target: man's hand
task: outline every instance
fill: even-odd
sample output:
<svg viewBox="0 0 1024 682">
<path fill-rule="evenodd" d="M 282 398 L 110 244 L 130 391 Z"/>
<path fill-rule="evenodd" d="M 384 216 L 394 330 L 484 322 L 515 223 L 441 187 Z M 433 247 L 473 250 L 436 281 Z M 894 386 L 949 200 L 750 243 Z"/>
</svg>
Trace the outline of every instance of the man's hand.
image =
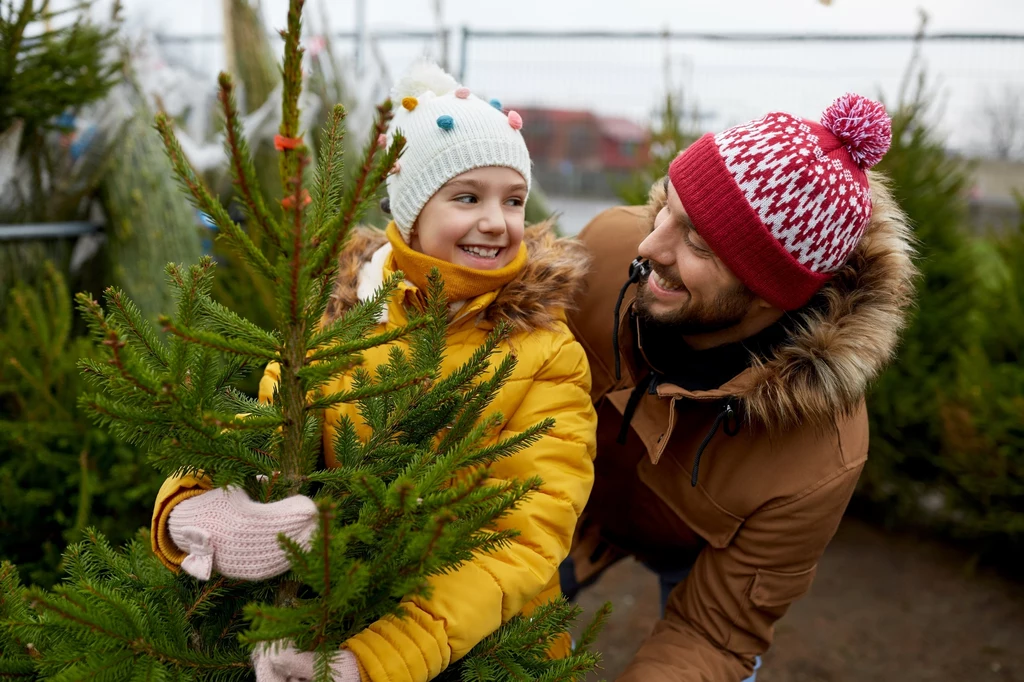
<svg viewBox="0 0 1024 682">
<path fill-rule="evenodd" d="M 278 642 L 270 645 L 266 644 L 257 646 L 254 650 L 252 656 L 257 682 L 311 682 L 314 678 L 314 667 L 315 655 L 311 652 L 300 652 L 287 643 Z M 361 682 L 356 656 L 349 650 L 340 650 L 334 657 L 330 664 L 332 682 Z"/>
<path fill-rule="evenodd" d="M 241 488 L 229 487 L 209 491 L 181 502 L 174 507 L 168 519 L 168 529 L 173 542 L 188 554 L 181 566 L 184 571 L 201 580 L 208 580 L 213 569 L 228 577 L 254 581 L 267 579 L 286 572 L 291 567 L 277 539 L 280 532 L 307 549 L 316 526 L 317 508 L 312 499 L 299 495 L 269 504 L 254 502 Z"/>
</svg>

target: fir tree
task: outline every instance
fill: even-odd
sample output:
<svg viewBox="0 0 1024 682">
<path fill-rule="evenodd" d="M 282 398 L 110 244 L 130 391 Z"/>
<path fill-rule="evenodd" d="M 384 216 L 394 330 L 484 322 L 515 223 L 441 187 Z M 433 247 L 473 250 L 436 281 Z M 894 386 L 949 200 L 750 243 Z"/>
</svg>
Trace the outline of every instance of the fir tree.
<svg viewBox="0 0 1024 682">
<path fill-rule="evenodd" d="M 963 160 L 948 154 L 944 140 L 930 120 L 934 99 L 920 61 L 918 44 L 908 66 L 900 96 L 892 110 L 892 146 L 877 168 L 891 180 L 895 197 L 912 222 L 919 243 L 921 279 L 917 282 L 916 302 L 896 360 L 877 380 L 869 401 L 873 453 L 859 485 L 860 491 L 891 519 L 912 520 L 920 516 L 920 500 L 928 491 L 930 483 L 943 481 L 943 432 L 942 403 L 957 382 L 958 354 L 979 344 L 983 323 L 984 289 L 971 235 L 966 231 L 968 167 Z"/>
<path fill-rule="evenodd" d="M 117 81 L 120 64 L 109 58 L 117 27 L 99 28 L 89 21 L 90 2 L 82 2 L 63 10 L 52 10 L 48 1 L 23 0 L 16 9 L 14 1 L 0 2 L 0 134 L 16 126 L 21 126 L 20 151 L 29 162 L 29 181 L 17 187 L 17 197 L 5 197 L 4 204 L 8 219 L 29 222 L 66 219 L 90 188 L 86 187 L 79 193 L 71 192 L 53 177 L 58 161 L 55 150 L 47 140 L 47 134 L 64 126 L 62 115 L 76 113 L 79 108 L 101 99 Z M 50 29 L 49 24 L 54 21 L 65 25 Z M 115 2 L 114 18 L 116 22 L 118 6 Z"/>
<path fill-rule="evenodd" d="M 616 193 L 626 204 L 637 205 L 646 204 L 651 187 L 658 179 L 665 176 L 670 163 L 679 153 L 699 137 L 697 130 L 698 112 L 696 104 L 687 113 L 682 92 L 668 91 L 665 96 L 663 107 L 657 112 L 658 124 L 650 130 L 650 159 L 645 167 L 637 171 L 618 187 Z"/>
<path fill-rule="evenodd" d="M 278 579 L 253 584 L 220 578 L 203 583 L 164 568 L 141 539 L 118 551 L 95 531 L 65 553 L 68 578 L 52 591 L 21 587 L 11 566 L 2 566 L 0 675 L 56 680 L 105 679 L 241 680 L 251 678 L 250 651 L 255 644 L 285 640 L 318 655 L 318 679 L 327 680 L 327 660 L 343 642 L 383 615 L 401 614 L 400 599 L 428 593 L 426 579 L 507 542 L 516 534 L 490 525 L 535 489 L 539 481 L 491 483 L 488 465 L 533 443 L 551 425 L 550 419 L 498 443 L 490 437 L 502 417 L 486 410 L 516 364 L 511 353 L 490 364 L 508 331 L 500 327 L 462 368 L 442 376 L 448 302 L 435 272 L 425 308 L 397 333 L 370 333 L 401 277 L 398 273 L 369 299 L 331 324 L 321 325 L 346 235 L 372 202 L 405 146 L 400 134 L 386 150 L 376 144 L 391 115 L 389 102 L 380 107 L 355 182 L 343 185 L 342 145 L 344 109 L 333 110 L 317 170 L 309 180 L 308 151 L 297 130 L 302 51 L 299 45 L 302 0 L 291 0 L 285 40 L 283 116 L 278 140 L 283 197 L 279 212 L 262 200 L 236 111 L 231 77 L 221 75 L 220 93 L 236 190 L 248 213 L 247 226 L 268 246 L 262 251 L 197 180 L 164 117 L 156 122 L 177 176 L 198 208 L 212 217 L 222 236 L 277 292 L 279 328 L 266 331 L 211 300 L 214 264 L 209 258 L 189 267 L 171 264 L 166 271 L 178 305 L 173 315 L 161 318 L 163 337 L 121 290 L 107 289 L 104 307 L 82 294 L 77 300 L 104 352 L 102 360 L 84 360 L 81 367 L 96 389 L 81 401 L 109 430 L 145 451 L 160 473 L 202 472 L 217 485 L 242 485 L 254 499 L 269 501 L 300 493 L 314 496 L 319 510 L 318 530 L 308 551 L 281 536 L 294 570 Z M 553 638 L 563 632 L 575 609 L 557 602 L 528 619 L 516 619 L 446 674 L 463 680 L 580 679 L 597 661 L 582 645 L 567 659 L 549 662 L 545 653 Z M 356 402 L 372 435 L 361 441 L 351 420 L 338 427 L 334 447 L 340 467 L 324 470 L 318 460 L 323 410 L 341 402 Z M 232 386 L 239 377 L 271 360 L 280 363 L 280 381 L 272 404 L 261 404 Z M 360 351 L 391 342 L 389 361 L 381 367 L 360 367 Z M 323 395 L 321 389 L 336 373 L 353 371 L 356 382 L 348 393 Z"/>
<path fill-rule="evenodd" d="M 110 58 L 114 52 L 118 4 L 114 2 L 113 27 L 100 27 L 90 20 L 91 2 L 83 0 L 55 10 L 47 0 L 0 0 L 0 144 L 4 149 L 0 161 L 0 223 L 56 222 L 87 219 L 88 198 L 98 185 L 107 154 L 102 145 L 94 144 L 81 149 L 62 143 L 62 134 L 70 132 L 74 118 L 82 108 L 103 99 L 119 78 L 120 63 Z M 0 312 L 6 307 L 9 290 L 19 284 L 32 286 L 45 280 L 44 261 L 69 262 L 72 246 L 63 240 L 27 240 L 23 241 L 0 241 Z"/>
<path fill-rule="evenodd" d="M 130 76 L 115 92 L 131 107 L 132 114 L 118 130 L 111 146 L 111 159 L 99 188 L 99 195 L 107 220 L 108 255 L 112 282 L 127 293 L 147 317 L 152 318 L 173 306 L 169 291 L 155 274 L 160 272 L 167 262 L 192 262 L 202 255 L 200 235 L 194 211 L 175 185 L 161 141 L 151 130 L 153 115 L 139 87 Z"/>
<path fill-rule="evenodd" d="M 76 365 L 81 357 L 97 357 L 97 350 L 90 340 L 74 333 L 73 299 L 62 275 L 52 263 L 46 263 L 44 280 L 34 287 L 20 286 L 11 291 L 4 324 L 0 329 L 0 491 L 0 557 L 18 562 L 23 579 L 37 585 L 50 587 L 60 576 L 61 554 L 68 542 L 81 541 L 84 529 L 92 524 L 117 543 L 128 540 L 151 516 L 145 506 L 159 488 L 160 478 L 133 449 L 92 423 L 86 411 L 76 404 L 78 396 L 86 386 Z"/>
</svg>

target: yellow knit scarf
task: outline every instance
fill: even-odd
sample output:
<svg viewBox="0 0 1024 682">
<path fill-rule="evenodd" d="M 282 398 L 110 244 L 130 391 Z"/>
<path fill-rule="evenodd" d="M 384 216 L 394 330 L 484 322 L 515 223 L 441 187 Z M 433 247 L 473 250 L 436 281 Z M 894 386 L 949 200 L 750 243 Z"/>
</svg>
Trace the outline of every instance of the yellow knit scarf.
<svg viewBox="0 0 1024 682">
<path fill-rule="evenodd" d="M 386 230 L 386 234 L 392 246 L 392 251 L 396 267 L 403 272 L 407 280 L 411 282 L 425 295 L 428 289 L 427 275 L 434 268 L 438 269 L 443 279 L 445 291 L 449 302 L 467 300 L 498 289 L 512 281 L 525 267 L 527 260 L 527 247 L 521 243 L 517 256 L 507 265 L 497 270 L 481 270 L 470 268 L 432 257 L 412 249 L 403 239 L 395 223 L 391 221 Z"/>
</svg>

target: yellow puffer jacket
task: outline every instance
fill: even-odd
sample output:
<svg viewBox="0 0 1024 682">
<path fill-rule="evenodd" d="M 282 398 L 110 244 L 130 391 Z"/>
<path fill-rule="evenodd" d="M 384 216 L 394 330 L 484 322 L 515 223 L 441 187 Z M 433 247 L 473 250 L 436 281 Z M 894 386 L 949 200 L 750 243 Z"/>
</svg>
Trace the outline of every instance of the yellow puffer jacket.
<svg viewBox="0 0 1024 682">
<path fill-rule="evenodd" d="M 408 618 L 382 618 L 345 644 L 358 658 L 365 679 L 375 682 L 424 682 L 436 676 L 516 613 L 527 613 L 559 594 L 557 567 L 568 554 L 575 526 L 592 488 L 595 450 L 596 416 L 589 396 L 591 380 L 585 353 L 566 327 L 564 309 L 572 304 L 588 260 L 576 240 L 556 239 L 548 225 L 527 228 L 528 264 L 517 278 L 500 290 L 469 300 L 453 317 L 442 367 L 445 375 L 465 362 L 500 319 L 508 320 L 516 331 L 501 351 L 517 354 L 516 370 L 495 399 L 492 409 L 506 417 L 499 437 L 507 437 L 552 416 L 557 425 L 532 447 L 497 462 L 492 468 L 495 477 L 516 480 L 539 475 L 544 485 L 496 525 L 522 533 L 508 547 L 478 557 L 451 573 L 431 578 L 431 598 L 413 597 L 404 605 Z M 369 294 L 396 268 L 382 232 L 365 229 L 356 232 L 345 249 L 327 317 L 331 321 Z M 182 500 L 210 489 L 209 482 L 191 476 L 166 480 L 157 498 L 152 531 L 153 548 L 167 566 L 177 569 L 185 555 L 171 542 L 166 525 L 172 507 Z M 363 424 L 354 405 L 339 405 L 326 415 L 323 439 L 327 464 L 334 465 L 332 446 L 335 428 L 343 414 L 359 425 Z M 418 293 L 408 282 L 397 290 L 378 331 L 406 322 L 403 300 Z M 269 401 L 278 378 L 276 365 L 269 365 L 260 386 L 260 399 Z M 365 367 L 372 368 L 387 362 L 386 346 L 365 353 Z M 351 380 L 342 376 L 324 388 L 327 393 L 345 390 Z M 567 649 L 563 641 L 551 655 L 563 655 Z"/>
</svg>

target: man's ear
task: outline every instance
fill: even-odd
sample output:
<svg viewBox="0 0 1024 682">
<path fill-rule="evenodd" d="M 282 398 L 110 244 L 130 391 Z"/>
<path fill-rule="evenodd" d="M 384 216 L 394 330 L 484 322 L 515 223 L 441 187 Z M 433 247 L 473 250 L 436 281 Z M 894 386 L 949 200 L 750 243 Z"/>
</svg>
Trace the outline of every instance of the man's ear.
<svg viewBox="0 0 1024 682">
<path fill-rule="evenodd" d="M 777 311 L 780 316 L 786 312 L 770 303 L 758 296 L 754 298 L 753 304 L 753 308 L 759 312 L 764 311 Z"/>
<path fill-rule="evenodd" d="M 755 297 L 753 300 L 747 316 L 747 320 L 752 321 L 758 321 L 758 326 L 762 329 L 766 328 L 781 319 L 786 313 L 783 309 L 773 305 L 760 297 Z"/>
</svg>

